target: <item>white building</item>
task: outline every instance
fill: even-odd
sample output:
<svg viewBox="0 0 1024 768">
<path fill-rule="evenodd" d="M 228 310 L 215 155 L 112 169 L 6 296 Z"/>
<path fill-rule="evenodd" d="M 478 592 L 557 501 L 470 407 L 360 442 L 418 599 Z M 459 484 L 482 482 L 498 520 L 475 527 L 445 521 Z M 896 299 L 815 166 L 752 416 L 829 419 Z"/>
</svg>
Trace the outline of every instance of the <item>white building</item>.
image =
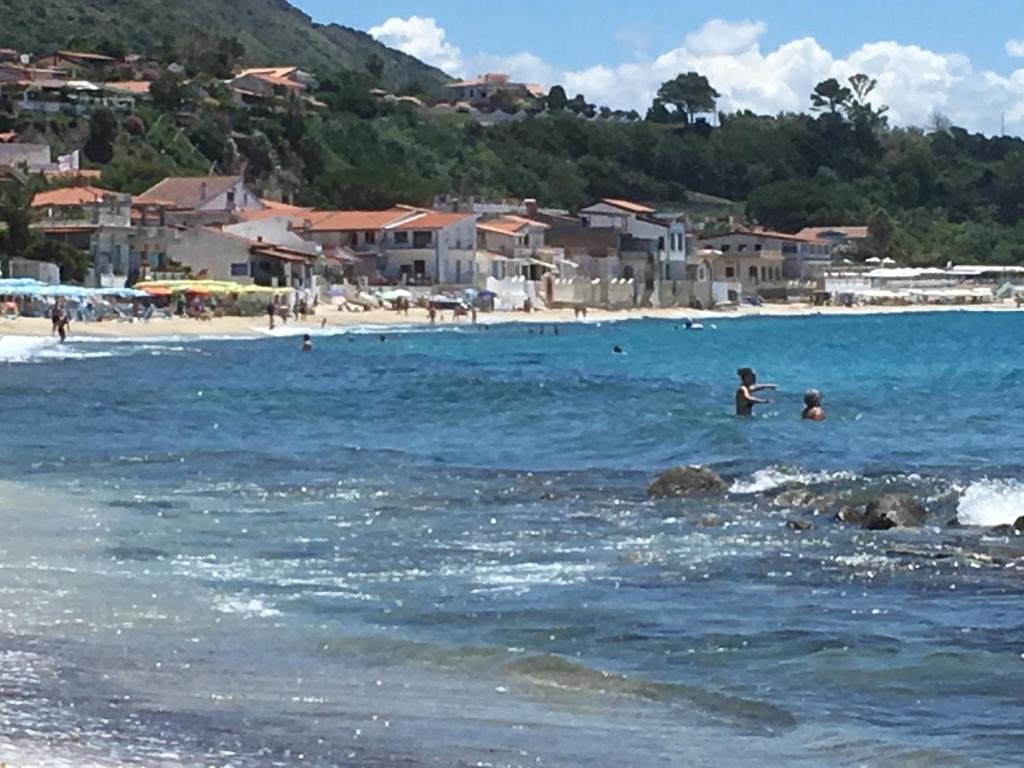
<svg viewBox="0 0 1024 768">
<path fill-rule="evenodd" d="M 261 200 L 245 183 L 242 176 L 199 176 L 195 177 L 168 177 L 136 197 L 136 201 L 143 204 L 162 204 L 175 221 L 188 224 L 225 224 L 230 222 L 237 211 L 249 209 L 262 209 L 266 207 Z"/>
</svg>

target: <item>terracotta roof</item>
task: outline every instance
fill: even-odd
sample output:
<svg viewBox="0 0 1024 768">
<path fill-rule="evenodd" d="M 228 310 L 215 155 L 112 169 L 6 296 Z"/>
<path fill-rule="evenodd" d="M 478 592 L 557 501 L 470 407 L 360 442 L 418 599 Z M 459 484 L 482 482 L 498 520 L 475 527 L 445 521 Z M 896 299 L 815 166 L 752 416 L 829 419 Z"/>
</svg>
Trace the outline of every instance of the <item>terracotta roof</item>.
<svg viewBox="0 0 1024 768">
<path fill-rule="evenodd" d="M 423 211 L 419 214 L 387 226 L 386 229 L 399 230 L 426 230 L 441 229 L 468 218 L 473 218 L 476 214 L 468 213 L 455 213 L 431 211 Z"/>
<path fill-rule="evenodd" d="M 844 237 L 852 239 L 866 239 L 868 236 L 868 226 L 820 226 L 818 227 L 806 227 L 795 234 L 798 237 L 820 239 L 823 234 L 833 232 L 841 233 Z"/>
<path fill-rule="evenodd" d="M 541 222 L 522 217 L 509 215 L 496 219 L 477 222 L 477 228 L 487 231 L 503 234 L 514 234 L 525 228 L 531 227 L 536 228 L 549 229 L 549 225 Z"/>
<path fill-rule="evenodd" d="M 265 76 L 286 77 L 298 70 L 298 66 L 281 66 L 277 67 L 273 67 L 251 68 L 243 70 L 237 75 L 238 77 L 250 75 L 261 76 Z"/>
<path fill-rule="evenodd" d="M 642 213 L 653 214 L 655 211 L 651 208 L 628 200 L 611 198 L 602 198 L 600 202 L 634 213 Z"/>
<path fill-rule="evenodd" d="M 77 186 L 54 189 L 38 193 L 33 197 L 32 206 L 37 208 L 52 206 L 78 206 L 99 201 L 106 195 L 115 194 L 110 191 L 91 186 Z"/>
<path fill-rule="evenodd" d="M 91 232 L 98 229 L 98 225 L 90 224 L 41 224 L 37 225 L 33 225 L 33 229 L 40 231 L 54 233 L 78 233 Z"/>
<path fill-rule="evenodd" d="M 147 81 L 110 81 L 102 84 L 105 89 L 127 92 L 139 95 L 148 94 L 150 91 L 151 82 Z"/>
<path fill-rule="evenodd" d="M 259 199 L 264 206 L 266 210 L 279 214 L 289 215 L 290 214 L 299 215 L 311 213 L 313 209 L 308 207 L 295 206 L 278 201 L 262 198 Z"/>
<path fill-rule="evenodd" d="M 369 231 L 381 229 L 410 215 L 410 211 L 403 208 L 396 207 L 380 211 L 360 211 L 356 210 L 315 212 L 311 218 L 311 231 Z"/>
<path fill-rule="evenodd" d="M 447 84 L 446 87 L 451 88 L 479 85 L 508 85 L 515 86 L 519 83 L 509 83 L 509 75 L 502 73 L 485 73 L 474 78 Z"/>
<path fill-rule="evenodd" d="M 55 55 L 67 58 L 75 58 L 95 61 L 98 62 L 116 62 L 117 59 L 105 55 L 89 52 L 80 52 L 65 50 L 59 50 Z"/>
<path fill-rule="evenodd" d="M 199 176 L 195 177 L 168 177 L 147 190 L 137 197 L 137 201 L 147 203 L 162 203 L 182 209 L 194 209 L 203 202 L 202 193 L 203 185 L 205 184 L 207 199 L 215 197 L 225 192 L 240 180 L 238 176 Z"/>
</svg>

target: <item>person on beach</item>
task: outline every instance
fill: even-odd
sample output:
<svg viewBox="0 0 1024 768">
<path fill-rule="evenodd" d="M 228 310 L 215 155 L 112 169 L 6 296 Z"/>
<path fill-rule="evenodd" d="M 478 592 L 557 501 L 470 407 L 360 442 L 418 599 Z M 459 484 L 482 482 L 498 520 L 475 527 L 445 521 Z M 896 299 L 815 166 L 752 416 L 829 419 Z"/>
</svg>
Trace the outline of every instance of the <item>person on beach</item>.
<svg viewBox="0 0 1024 768">
<path fill-rule="evenodd" d="M 275 301 L 272 299 L 267 302 L 266 311 L 268 316 L 269 324 L 269 329 L 273 330 L 275 326 L 276 308 Z"/>
<path fill-rule="evenodd" d="M 758 404 L 766 404 L 772 401 L 765 398 L 756 397 L 754 393 L 764 390 L 773 390 L 777 388 L 775 384 L 756 384 L 756 372 L 751 367 L 743 367 L 736 370 L 741 382 L 735 393 L 736 416 L 748 417 L 753 415 L 753 405 Z"/>
<path fill-rule="evenodd" d="M 62 310 L 59 301 L 54 304 L 51 315 L 52 325 L 51 336 L 55 335 L 58 331 L 62 317 Z"/>
<path fill-rule="evenodd" d="M 804 396 L 805 407 L 801 414 L 801 418 L 806 420 L 821 421 L 825 420 L 825 413 L 822 404 L 822 396 L 818 390 L 811 389 L 806 392 Z"/>
<path fill-rule="evenodd" d="M 429 321 L 432 325 L 436 323 L 437 317 L 437 311 L 435 306 L 432 302 L 428 304 L 428 311 Z"/>
<path fill-rule="evenodd" d="M 313 350 L 313 345 L 311 339 L 311 337 L 308 333 L 303 335 L 302 346 L 301 348 L 303 352 L 307 352 Z"/>
<path fill-rule="evenodd" d="M 67 314 L 62 312 L 57 327 L 57 332 L 61 343 L 65 342 L 68 334 L 68 330 L 70 322 L 70 318 Z"/>
</svg>

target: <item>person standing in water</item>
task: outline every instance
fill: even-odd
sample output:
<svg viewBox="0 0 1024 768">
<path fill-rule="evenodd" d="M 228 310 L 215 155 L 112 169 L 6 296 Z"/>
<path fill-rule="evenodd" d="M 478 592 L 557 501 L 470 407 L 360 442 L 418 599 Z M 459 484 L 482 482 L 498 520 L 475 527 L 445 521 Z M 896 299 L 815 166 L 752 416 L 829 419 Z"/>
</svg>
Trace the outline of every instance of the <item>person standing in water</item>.
<svg viewBox="0 0 1024 768">
<path fill-rule="evenodd" d="M 825 412 L 822 406 L 822 396 L 818 390 L 811 389 L 806 392 L 804 396 L 805 407 L 801 414 L 801 418 L 806 420 L 821 421 L 825 420 Z"/>
<path fill-rule="evenodd" d="M 313 347 L 310 334 L 304 334 L 302 344 L 302 351 L 305 352 L 311 351 Z"/>
<path fill-rule="evenodd" d="M 273 330 L 275 326 L 276 309 L 276 297 L 274 297 L 268 301 L 266 308 L 269 324 L 269 329 Z"/>
<path fill-rule="evenodd" d="M 755 396 L 756 392 L 764 390 L 773 390 L 777 388 L 775 384 L 756 384 L 756 372 L 751 367 L 744 367 L 736 370 L 741 382 L 735 393 L 736 415 L 746 417 L 753 416 L 753 406 L 757 404 L 768 404 L 770 400 Z"/>
</svg>

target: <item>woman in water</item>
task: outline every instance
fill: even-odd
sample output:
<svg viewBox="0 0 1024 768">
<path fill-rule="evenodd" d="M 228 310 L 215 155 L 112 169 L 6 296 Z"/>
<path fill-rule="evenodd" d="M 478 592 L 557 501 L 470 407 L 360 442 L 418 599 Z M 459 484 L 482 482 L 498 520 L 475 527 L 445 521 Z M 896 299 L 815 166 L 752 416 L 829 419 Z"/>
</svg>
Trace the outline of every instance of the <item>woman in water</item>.
<svg viewBox="0 0 1024 768">
<path fill-rule="evenodd" d="M 821 404 L 822 398 L 819 391 L 813 389 L 807 391 L 804 396 L 805 407 L 800 415 L 802 419 L 817 421 L 823 421 L 825 418 L 825 413 Z"/>
<path fill-rule="evenodd" d="M 773 390 L 777 388 L 775 384 L 756 384 L 756 372 L 750 367 L 738 368 L 737 373 L 741 382 L 735 393 L 736 416 L 752 416 L 754 404 L 765 404 L 771 401 L 767 399 L 756 397 L 754 393 L 763 390 Z"/>
</svg>

